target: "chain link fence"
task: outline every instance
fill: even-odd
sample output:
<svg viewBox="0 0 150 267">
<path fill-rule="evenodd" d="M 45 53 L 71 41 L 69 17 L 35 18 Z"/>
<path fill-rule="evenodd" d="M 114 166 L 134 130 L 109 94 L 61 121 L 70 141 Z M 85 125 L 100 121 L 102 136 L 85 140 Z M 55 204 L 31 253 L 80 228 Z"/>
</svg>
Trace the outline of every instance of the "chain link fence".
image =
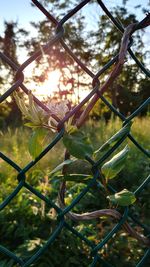
<svg viewBox="0 0 150 267">
<path fill-rule="evenodd" d="M 70 49 L 63 39 L 65 23 L 86 5 L 91 1 L 87 0 L 82 1 L 64 16 L 62 20 L 58 21 L 36 0 L 31 0 L 56 27 L 56 32 L 54 37 L 49 40 L 43 47 L 43 51 L 48 52 L 54 44 L 60 43 L 65 50 L 88 76 L 93 79 L 92 85 L 93 87 L 90 93 L 58 123 L 58 133 L 54 139 L 42 152 L 35 160 L 31 161 L 28 165 L 21 168 L 13 161 L 0 151 L 0 156 L 5 162 L 13 167 L 18 173 L 17 177 L 18 185 L 14 190 L 0 205 L 1 211 L 14 199 L 23 187 L 24 187 L 45 203 L 48 207 L 55 209 L 57 216 L 57 224 L 54 231 L 49 237 L 46 243 L 32 256 L 25 261 L 1 244 L 0 248 L 0 253 L 4 254 L 13 259 L 16 265 L 24 267 L 30 266 L 50 247 L 60 234 L 63 228 L 72 233 L 73 236 L 82 240 L 89 248 L 91 252 L 91 267 L 96 266 L 114 267 L 104 259 L 100 253 L 102 249 L 108 242 L 122 228 L 141 243 L 145 245 L 145 253 L 138 263 L 137 261 L 136 267 L 143 267 L 150 255 L 150 244 L 148 227 L 142 224 L 138 219 L 134 217 L 129 207 L 122 208 L 122 214 L 117 210 L 101 210 L 84 214 L 76 214 L 71 211 L 89 191 L 93 186 L 100 187 L 98 182 L 101 177 L 99 170 L 99 166 L 121 145 L 125 138 L 129 138 L 133 143 L 145 156 L 150 157 L 149 151 L 136 141 L 133 135 L 130 133 L 122 138 L 97 161 L 94 161 L 90 158 L 85 158 L 91 165 L 93 177 L 79 194 L 73 200 L 70 205 L 65 206 L 64 199 L 66 184 L 62 183 L 59 195 L 60 205 L 54 202 L 32 186 L 26 180 L 26 175 L 31 168 L 35 165 L 62 139 L 64 132 L 64 124 L 68 119 L 74 115 L 87 103 L 86 107 L 80 117 L 78 122 L 78 126 L 82 125 L 89 112 L 94 106 L 99 98 L 110 110 L 123 121 L 123 126 L 125 125 L 138 115 L 150 102 L 150 97 L 130 115 L 126 117 L 122 114 L 111 104 L 106 99 L 103 94 L 114 81 L 121 71 L 124 61 L 125 56 L 127 51 L 145 75 L 150 78 L 150 73 L 138 59 L 133 52 L 131 47 L 133 42 L 132 35 L 136 30 L 141 29 L 150 25 L 150 13 L 140 22 L 132 24 L 125 28 L 114 18 L 101 0 L 96 0 L 101 8 L 116 27 L 116 31 L 120 31 L 123 36 L 119 54 L 112 59 L 101 69 L 95 74 L 85 66 L 77 56 Z M 77 230 L 69 223 L 68 218 L 75 221 L 86 220 L 99 217 L 103 215 L 113 217 L 117 222 L 111 231 L 97 244 L 91 241 Z M 42 55 L 42 50 L 37 51 L 20 66 L 18 66 L 4 54 L 0 53 L 1 59 L 11 67 L 16 73 L 15 82 L 0 98 L 1 103 L 17 89 L 20 87 L 25 94 L 30 93 L 24 84 L 24 76 L 23 71 L 33 62 Z M 134 192 L 137 198 L 141 195 L 143 190 L 146 190 L 150 179 L 150 174 Z M 101 86 L 98 78 L 107 70 L 111 67 L 114 66 L 106 82 Z M 145 232 L 143 237 L 130 227 L 128 220 L 131 220 Z M 34 100 L 44 111 L 49 112 L 49 108 L 34 96 Z M 109 192 L 115 193 L 116 191 L 109 183 L 107 185 Z"/>
</svg>

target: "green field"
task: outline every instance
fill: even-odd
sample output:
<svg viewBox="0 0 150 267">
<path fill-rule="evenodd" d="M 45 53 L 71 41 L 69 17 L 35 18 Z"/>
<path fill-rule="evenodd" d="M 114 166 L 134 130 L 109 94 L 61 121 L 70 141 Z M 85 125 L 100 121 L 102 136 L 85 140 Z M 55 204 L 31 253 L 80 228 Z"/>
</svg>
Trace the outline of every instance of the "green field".
<svg viewBox="0 0 150 267">
<path fill-rule="evenodd" d="M 0 217 L 1 239 L 3 245 L 25 259 L 31 256 L 41 245 L 45 243 L 57 224 L 55 211 L 46 206 L 44 202 L 41 201 L 33 195 L 26 189 L 22 189 L 18 195 L 11 202 L 1 213 Z M 65 267 L 87 266 L 91 263 L 91 259 L 89 249 L 83 242 L 75 237 L 69 232 L 63 230 L 61 234 L 54 243 L 37 262 L 31 265 L 41 267 L 58 267 L 62 262 Z M 60 177 L 51 177 L 50 173 L 59 163 L 63 161 L 64 151 L 64 147 L 61 140 L 40 162 L 29 171 L 26 178 L 29 183 L 49 198 L 57 202 L 57 194 L 60 183 Z M 118 267 L 134 267 L 143 255 L 145 250 L 144 246 L 124 232 L 119 231 L 100 252 L 104 259 Z M 149 174 L 150 166 L 149 159 L 128 139 L 122 144 L 122 148 L 128 143 L 130 150 L 125 168 L 118 174 L 117 178 L 109 182 L 119 191 L 125 188 L 134 191 Z M 22 168 L 32 160 L 28 150 L 28 142 L 31 132 L 28 128 L 21 127 L 16 129 L 8 129 L 0 133 L 1 137 L 1 142 L 0 146 L 3 153 L 18 164 Z M 96 121 L 88 121 L 84 128 L 90 138 L 96 150 L 117 131 L 121 126 L 121 122 L 119 119 L 111 120 L 106 124 L 104 120 Z M 96 244 L 109 232 L 116 223 L 111 219 L 102 218 L 84 223 L 76 223 L 70 222 L 70 224 Z M 109 204 L 103 196 L 98 188 L 93 187 L 73 210 L 79 212 L 90 211 L 103 208 L 109 208 Z M 17 184 L 17 172 L 3 160 L 0 160 L 0 179 L 1 183 L 0 192 L 0 200 L 1 202 L 10 194 Z M 149 117 L 143 118 L 136 118 L 133 123 L 131 132 L 135 138 L 145 149 L 150 150 L 149 139 L 150 128 Z M 149 187 L 141 193 L 139 201 L 131 208 L 131 212 L 144 224 L 149 225 L 150 221 L 150 212 Z M 85 183 L 68 182 L 68 190 L 66 196 L 66 202 L 68 205 L 77 194 L 85 187 Z M 0 267 L 7 267 L 15 266 L 13 260 L 9 260 L 0 254 Z M 131 225 L 136 228 L 138 232 L 142 234 L 141 228 L 135 225 L 131 221 Z M 88 165 L 82 166 L 82 172 L 88 172 Z M 50 134 L 49 142 L 54 138 L 55 134 Z M 149 266 L 148 262 L 145 267 Z M 118 256 L 120 259 L 118 263 Z"/>
</svg>

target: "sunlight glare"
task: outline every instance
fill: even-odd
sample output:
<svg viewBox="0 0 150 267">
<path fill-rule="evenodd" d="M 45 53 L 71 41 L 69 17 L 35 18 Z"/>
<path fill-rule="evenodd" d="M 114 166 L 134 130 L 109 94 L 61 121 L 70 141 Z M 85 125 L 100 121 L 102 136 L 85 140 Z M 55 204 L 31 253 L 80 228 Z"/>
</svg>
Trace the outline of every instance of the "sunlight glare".
<svg viewBox="0 0 150 267">
<path fill-rule="evenodd" d="M 39 86 L 41 87 L 36 88 L 36 93 L 40 96 L 44 97 L 51 96 L 54 92 L 59 90 L 59 81 L 61 74 L 60 70 L 55 70 L 53 71 L 52 71 L 48 73 L 48 77 L 42 85 Z"/>
</svg>

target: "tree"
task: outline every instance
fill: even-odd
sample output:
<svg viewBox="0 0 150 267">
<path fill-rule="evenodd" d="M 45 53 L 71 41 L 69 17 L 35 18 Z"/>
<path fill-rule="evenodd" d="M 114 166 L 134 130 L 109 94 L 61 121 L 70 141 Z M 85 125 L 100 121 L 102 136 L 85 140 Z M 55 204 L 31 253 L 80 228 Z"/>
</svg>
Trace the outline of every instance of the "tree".
<svg viewBox="0 0 150 267">
<path fill-rule="evenodd" d="M 128 55 L 127 62 L 124 66 L 122 71 L 120 75 L 117 79 L 113 84 L 108 93 L 112 100 L 112 104 L 117 108 L 125 115 L 132 113 L 141 103 L 143 99 L 143 91 L 141 89 L 141 83 L 143 83 L 143 74 L 137 64 Z M 115 27 L 111 22 L 106 15 L 101 15 L 99 22 L 99 30 L 97 34 L 94 34 L 95 38 L 95 46 L 97 47 L 95 57 L 97 60 L 97 65 L 102 67 L 105 64 L 118 53 L 120 47 L 120 43 L 122 35 Z M 113 16 L 125 27 L 131 23 L 137 22 L 136 15 L 134 14 L 128 14 L 126 7 L 116 7 L 112 12 Z M 140 61 L 144 61 L 147 51 L 144 51 L 143 46 L 143 40 L 142 38 L 144 31 L 139 31 L 134 34 L 134 42 L 132 47 L 135 52 L 135 54 Z M 106 72 L 102 76 L 101 80 L 105 79 Z"/>
<path fill-rule="evenodd" d="M 18 26 L 17 22 L 6 22 L 5 20 L 4 25 L 5 27 L 4 36 L 0 36 L 0 46 L 1 52 L 5 55 L 16 64 L 17 67 L 18 63 L 18 53 L 19 47 L 23 46 L 23 42 L 22 38 L 23 36 L 23 40 L 28 34 L 23 28 L 18 28 Z M 2 127 L 7 125 L 7 123 L 13 123 L 14 126 L 19 123 L 21 119 L 21 115 L 12 96 L 10 96 L 10 99 L 5 101 L 5 103 L 3 102 L 0 107 L 0 111 L 1 125 Z M 3 92 L 9 88 L 12 84 L 13 83 L 15 78 L 16 70 L 10 67 L 5 60 L 1 61 L 0 62 L 0 86 L 1 92 Z"/>
<path fill-rule="evenodd" d="M 41 72 L 38 76 L 34 74 L 33 79 L 38 83 L 43 82 L 47 77 L 47 73 L 58 68 L 61 72 L 60 84 L 59 91 L 59 97 L 64 98 L 68 98 L 76 92 L 79 102 L 79 91 L 84 87 L 88 87 L 91 81 L 87 79 L 84 81 L 81 77 L 83 77 L 84 73 L 82 69 L 75 62 L 65 51 L 61 44 L 59 42 L 54 45 L 46 52 L 42 53 L 42 57 L 39 57 L 36 61 L 36 68 L 39 67 Z M 92 57 L 92 49 L 87 49 L 88 45 L 86 40 L 84 31 L 85 27 L 85 22 L 83 14 L 82 15 L 80 11 L 76 16 L 67 22 L 66 22 L 64 27 L 65 31 L 63 38 L 69 47 L 84 64 L 90 64 Z M 29 55 L 32 55 L 36 49 L 42 48 L 42 47 L 55 33 L 56 28 L 54 26 L 48 19 L 38 23 L 32 23 L 32 27 L 33 25 L 37 31 L 37 35 L 36 39 L 29 39 L 26 43 L 26 45 L 29 50 Z M 48 1 L 43 1 L 45 7 L 49 7 L 52 12 L 56 13 L 56 7 L 58 12 L 57 17 L 58 21 L 65 14 L 67 10 L 73 7 L 73 1 L 57 1 L 49 3 Z"/>
<path fill-rule="evenodd" d="M 93 65 L 98 69 L 102 68 L 106 63 L 118 53 L 122 36 L 122 34 L 118 31 L 105 14 L 99 17 L 98 30 L 96 33 L 91 32 L 87 33 L 84 31 L 86 23 L 86 19 L 83 14 L 82 10 L 66 22 L 64 26 L 65 31 L 64 36 L 64 40 L 79 59 L 89 68 L 93 69 Z M 45 59 L 41 58 L 37 59 L 37 64 L 38 66 L 42 65 L 41 71 L 41 75 L 37 76 L 35 75 L 34 80 L 38 83 L 46 79 L 46 73 L 54 69 L 60 69 L 62 74 L 59 91 L 59 96 L 66 98 L 78 91 L 78 101 L 80 101 L 79 92 L 80 90 L 91 87 L 91 79 L 84 77 L 84 72 L 67 54 L 59 43 L 53 46 L 45 55 L 47 64 L 43 64 Z M 108 91 L 106 95 L 110 98 L 114 106 L 120 110 L 125 115 L 129 114 L 134 111 L 137 106 L 139 106 L 143 98 L 140 83 L 143 79 L 141 71 L 135 62 L 134 62 L 129 55 L 127 65 L 126 63 L 119 77 Z M 44 20 L 38 24 L 32 23 L 32 24 L 36 29 L 38 34 L 36 40 L 31 39 L 26 43 L 29 49 L 31 54 L 42 45 L 45 44 L 50 37 L 49 35 L 54 36 L 55 28 L 50 21 Z M 44 0 L 43 3 L 50 11 L 53 14 L 57 13 L 58 20 L 60 20 L 64 14 L 66 14 L 68 10 L 74 6 L 72 1 L 50 1 Z M 137 22 L 136 15 L 128 13 L 127 9 L 124 5 L 123 7 L 117 7 L 111 12 L 122 24 L 125 27 L 131 23 Z M 135 55 L 142 61 L 146 56 L 147 51 L 143 51 L 143 39 L 142 41 L 143 31 L 135 33 L 134 43 L 132 47 L 135 51 Z M 105 80 L 107 75 L 110 71 L 111 68 L 100 77 L 101 85 Z M 91 45 L 86 41 L 92 37 L 94 41 Z"/>
</svg>

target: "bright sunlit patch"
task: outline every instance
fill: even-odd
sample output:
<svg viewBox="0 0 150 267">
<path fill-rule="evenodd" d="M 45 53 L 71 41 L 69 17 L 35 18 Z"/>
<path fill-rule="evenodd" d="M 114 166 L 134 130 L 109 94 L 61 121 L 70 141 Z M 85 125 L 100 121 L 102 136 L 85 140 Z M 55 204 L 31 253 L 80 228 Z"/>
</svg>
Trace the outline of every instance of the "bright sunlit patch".
<svg viewBox="0 0 150 267">
<path fill-rule="evenodd" d="M 38 87 L 36 86 L 35 90 L 37 95 L 45 97 L 53 95 L 54 92 L 59 90 L 59 81 L 61 74 L 62 73 L 58 70 L 54 70 L 54 71 L 49 72 L 48 76 L 44 83 Z"/>
<path fill-rule="evenodd" d="M 51 71 L 47 74 L 44 82 L 35 82 L 32 78 L 32 74 L 33 76 L 35 75 L 40 77 L 41 73 L 41 69 L 37 69 L 37 67 L 33 74 L 34 64 L 32 68 L 32 70 L 30 67 L 25 70 L 25 76 L 29 79 L 26 84 L 27 88 L 31 90 L 33 94 L 41 100 L 45 100 L 49 97 L 53 97 L 53 96 L 57 97 L 61 99 L 67 99 L 70 101 L 74 102 L 78 102 L 78 103 L 86 97 L 89 92 L 89 91 L 88 87 L 84 88 L 85 87 L 79 86 L 77 88 L 77 84 L 72 84 L 72 77 L 70 74 L 69 70 L 65 69 L 65 71 L 63 68 L 63 74 L 59 69 L 52 71 Z M 88 77 L 87 77 L 80 79 L 81 84 L 83 82 L 84 84 L 84 80 L 88 81 Z M 74 74 L 73 83 L 75 79 L 75 83 L 79 78 L 76 74 L 75 76 Z M 90 79 L 89 82 L 90 84 Z"/>
</svg>

